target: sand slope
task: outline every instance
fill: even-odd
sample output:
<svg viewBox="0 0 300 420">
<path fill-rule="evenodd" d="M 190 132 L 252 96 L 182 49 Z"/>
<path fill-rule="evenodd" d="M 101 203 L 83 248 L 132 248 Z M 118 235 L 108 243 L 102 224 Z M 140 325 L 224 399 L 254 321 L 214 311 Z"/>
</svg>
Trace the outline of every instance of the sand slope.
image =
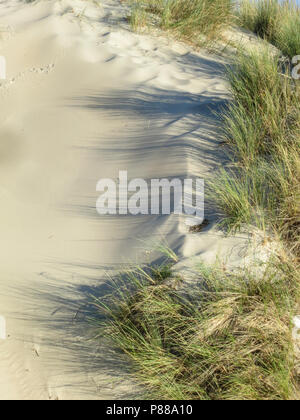
<svg viewBox="0 0 300 420">
<path fill-rule="evenodd" d="M 0 341 L 0 399 L 14 398 L 29 399 L 121 398 L 132 394 L 134 387 L 123 366 L 116 365 L 107 348 L 86 341 L 86 328 L 77 312 L 87 293 L 100 293 L 108 271 L 113 271 L 127 261 L 147 261 L 144 244 L 165 236 L 169 244 L 183 257 L 198 255 L 207 260 L 213 260 L 217 253 L 230 253 L 238 260 L 245 238 L 224 238 L 210 226 L 202 234 L 188 235 L 183 218 L 150 216 L 108 216 L 100 218 L 95 211 L 97 181 L 101 178 L 117 178 L 120 170 L 127 170 L 131 178 L 185 177 L 190 176 L 208 177 L 223 160 L 222 150 L 218 145 L 219 139 L 217 122 L 214 114 L 229 97 L 224 80 L 222 59 L 209 55 L 196 53 L 187 47 L 166 39 L 131 33 L 126 22 L 126 8 L 117 0 L 101 0 L 101 7 L 86 1 L 41 1 L 32 5 L 10 0 L 1 0 L 0 5 L 0 52 L 7 60 L 7 80 L 0 82 L 0 193 L 1 197 L 0 314 L 6 318 L 8 338 Z"/>
</svg>

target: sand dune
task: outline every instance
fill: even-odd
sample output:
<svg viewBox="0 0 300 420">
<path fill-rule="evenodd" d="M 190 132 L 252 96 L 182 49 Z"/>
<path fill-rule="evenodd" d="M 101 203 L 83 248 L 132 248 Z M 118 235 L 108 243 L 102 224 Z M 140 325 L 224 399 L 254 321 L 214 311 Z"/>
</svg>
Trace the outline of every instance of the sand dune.
<svg viewBox="0 0 300 420">
<path fill-rule="evenodd" d="M 216 56 L 193 52 L 191 48 L 164 38 L 131 33 L 126 22 L 126 7 L 117 0 L 103 0 L 99 7 L 91 2 L 70 0 L 48 1 L 26 4 L 11 0 L 1 0 L 0 5 L 0 54 L 7 60 L 7 79 L 0 82 L 0 192 L 1 196 L 0 315 L 6 318 L 7 338 L 0 341 L 0 399 L 14 398 L 31 399 L 120 398 L 132 394 L 135 388 L 124 367 L 117 365 L 107 348 L 86 341 L 86 328 L 81 315 L 73 319 L 88 293 L 101 291 L 105 286 L 107 272 L 114 271 L 128 261 L 148 261 L 143 244 L 165 238 L 182 258 L 197 256 L 211 262 L 217 254 L 230 255 L 232 262 L 242 259 L 246 238 L 224 238 L 212 222 L 201 234 L 189 235 L 182 216 L 98 216 L 95 207 L 97 197 L 96 184 L 100 178 L 117 178 L 120 170 L 127 170 L 130 177 L 152 178 L 196 176 L 207 179 L 224 160 L 215 113 L 229 98 L 224 76 L 224 60 Z"/>
</svg>

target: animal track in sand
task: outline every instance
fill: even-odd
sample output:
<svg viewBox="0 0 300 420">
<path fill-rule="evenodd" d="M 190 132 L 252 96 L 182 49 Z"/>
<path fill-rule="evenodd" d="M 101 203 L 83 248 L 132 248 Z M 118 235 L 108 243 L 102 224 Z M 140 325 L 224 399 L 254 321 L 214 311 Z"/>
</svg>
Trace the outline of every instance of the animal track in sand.
<svg viewBox="0 0 300 420">
<path fill-rule="evenodd" d="M 39 74 L 49 74 L 54 69 L 55 65 L 54 63 L 50 63 L 50 64 L 40 67 L 33 67 L 29 69 L 19 73 L 15 76 L 9 79 L 0 81 L 0 89 L 6 89 L 17 82 L 18 81 L 22 79 L 28 74 L 32 73 Z"/>
</svg>

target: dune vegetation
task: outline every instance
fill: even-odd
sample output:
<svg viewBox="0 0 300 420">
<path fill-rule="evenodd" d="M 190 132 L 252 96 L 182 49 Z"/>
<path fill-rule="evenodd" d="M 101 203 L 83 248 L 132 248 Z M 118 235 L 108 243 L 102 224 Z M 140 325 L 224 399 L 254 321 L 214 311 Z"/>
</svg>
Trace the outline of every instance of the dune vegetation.
<svg viewBox="0 0 300 420">
<path fill-rule="evenodd" d="M 137 31 L 145 27 L 157 27 L 170 32 L 176 37 L 198 46 L 222 39 L 222 34 L 225 29 L 235 25 L 248 29 L 275 46 L 286 56 L 290 58 L 300 54 L 300 8 L 294 0 L 241 0 L 239 6 L 233 0 L 128 0 L 131 4 L 131 12 L 129 18 L 133 30 Z"/>
<path fill-rule="evenodd" d="M 199 280 L 183 290 L 177 290 L 181 279 L 173 276 L 169 266 L 128 271 L 121 284 L 116 284 L 112 295 L 94 301 L 94 305 L 104 321 L 97 319 L 95 325 L 97 333 L 109 339 L 117 349 L 123 352 L 125 360 L 129 359 L 135 376 L 146 388 L 144 398 L 183 400 L 197 399 L 206 400 L 287 400 L 297 398 L 297 379 L 294 367 L 293 342 L 291 331 L 291 321 L 299 296 L 299 280 L 293 265 L 275 258 L 256 272 L 244 270 L 238 273 L 225 273 L 221 267 L 198 266 Z"/>
<path fill-rule="evenodd" d="M 283 75 L 278 69 L 278 57 L 270 52 L 267 44 L 265 47 L 247 54 L 239 52 L 234 67 L 228 70 L 228 76 L 234 100 L 223 113 L 224 131 L 224 138 L 229 147 L 229 154 L 232 161 L 229 170 L 223 169 L 217 178 L 211 184 L 213 198 L 223 213 L 223 222 L 229 229 L 236 230 L 246 225 L 254 226 L 286 242 L 286 246 L 299 257 L 300 247 L 300 193 L 299 189 L 300 181 L 300 89 L 299 82 L 290 78 L 288 71 Z"/>
<path fill-rule="evenodd" d="M 179 38 L 197 45 L 201 45 L 209 41 L 214 40 L 219 37 L 223 29 L 227 27 L 232 21 L 233 15 L 233 5 L 231 0 L 156 0 L 132 0 L 132 11 L 129 19 L 134 30 L 147 26 L 157 26 L 164 30 L 168 30 Z"/>
<path fill-rule="evenodd" d="M 292 0 L 283 1 L 277 0 L 242 0 L 238 13 L 238 22 L 241 26 L 250 30 L 275 46 L 286 56 L 290 58 L 300 54 L 300 9 L 296 2 Z"/>
<path fill-rule="evenodd" d="M 198 280 L 190 287 L 173 273 L 170 266 L 139 268 L 126 273 L 125 279 L 107 298 L 95 299 L 94 304 L 105 321 L 96 320 L 97 333 L 108 338 L 127 360 L 131 361 L 134 374 L 145 387 L 147 398 L 223 400 L 233 399 L 250 400 L 287 400 L 299 398 L 299 378 L 295 369 L 295 358 L 292 334 L 292 319 L 299 305 L 300 203 L 300 82 L 291 77 L 290 66 L 282 63 L 282 53 L 290 58 L 299 53 L 300 19 L 299 10 L 293 3 L 262 0 L 257 2 L 245 1 L 237 13 L 240 25 L 254 32 L 262 38 L 261 48 L 245 52 L 239 49 L 227 71 L 232 100 L 220 115 L 223 126 L 223 137 L 230 163 L 220 171 L 209 184 L 209 196 L 219 212 L 221 225 L 229 232 L 259 230 L 266 239 L 281 244 L 280 250 L 258 267 L 247 267 L 234 272 L 225 270 L 217 263 L 213 266 L 197 266 Z M 149 12 L 159 17 L 158 23 L 163 28 L 171 29 L 188 40 L 204 34 L 214 38 L 232 18 L 231 2 L 207 1 L 160 1 L 136 2 L 131 23 L 138 28 L 142 14 L 146 25 Z M 277 54 L 269 43 L 279 48 Z"/>
</svg>

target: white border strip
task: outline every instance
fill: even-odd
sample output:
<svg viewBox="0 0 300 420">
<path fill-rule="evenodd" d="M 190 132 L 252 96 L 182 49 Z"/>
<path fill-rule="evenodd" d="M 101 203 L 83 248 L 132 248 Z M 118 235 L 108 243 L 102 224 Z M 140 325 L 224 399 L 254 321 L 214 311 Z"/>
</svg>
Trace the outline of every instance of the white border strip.
<svg viewBox="0 0 300 420">
<path fill-rule="evenodd" d="M 1 80 L 5 80 L 6 78 L 6 58 L 4 56 L 0 56 L 0 78 Z"/>
<path fill-rule="evenodd" d="M 7 337 L 6 332 L 6 322 L 5 317 L 0 315 L 0 340 L 6 340 Z"/>
</svg>

